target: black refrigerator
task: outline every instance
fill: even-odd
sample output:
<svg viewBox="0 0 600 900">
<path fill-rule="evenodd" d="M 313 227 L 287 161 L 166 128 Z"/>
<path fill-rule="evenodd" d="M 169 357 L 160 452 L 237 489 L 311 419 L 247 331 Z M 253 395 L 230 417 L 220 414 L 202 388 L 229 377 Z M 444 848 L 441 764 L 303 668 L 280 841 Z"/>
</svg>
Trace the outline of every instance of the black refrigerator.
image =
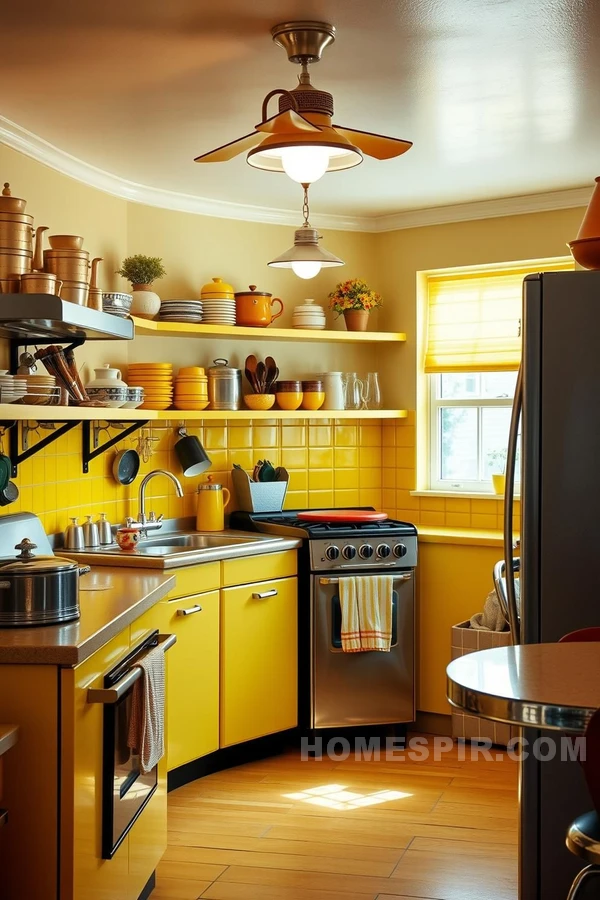
<svg viewBox="0 0 600 900">
<path fill-rule="evenodd" d="M 523 643 L 553 642 L 572 630 L 600 624 L 600 272 L 574 271 L 531 275 L 524 280 L 522 365 L 515 398 L 508 463 L 506 501 L 509 505 L 515 469 L 521 469 L 522 520 L 520 558 L 521 562 L 520 639 Z M 593 808 L 577 761 L 561 761 L 559 755 L 553 761 L 537 762 L 532 756 L 521 762 L 520 803 L 520 900 L 565 900 L 573 877 L 584 864 L 567 851 L 564 838 L 572 819 Z M 530 744 L 545 733 L 526 729 L 523 734 Z M 507 557 L 511 537 L 508 531 L 505 537 Z M 520 435 L 517 427 L 521 404 Z"/>
</svg>

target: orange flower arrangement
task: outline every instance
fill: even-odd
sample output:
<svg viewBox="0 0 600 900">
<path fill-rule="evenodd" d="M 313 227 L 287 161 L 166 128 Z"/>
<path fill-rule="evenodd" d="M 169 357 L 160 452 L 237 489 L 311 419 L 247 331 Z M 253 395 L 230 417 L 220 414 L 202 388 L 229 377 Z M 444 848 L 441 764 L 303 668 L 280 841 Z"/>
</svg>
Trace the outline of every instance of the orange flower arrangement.
<svg viewBox="0 0 600 900">
<path fill-rule="evenodd" d="M 329 307 L 339 315 L 348 310 L 363 310 L 368 311 L 381 306 L 383 302 L 381 295 L 369 288 L 366 282 L 361 279 L 355 278 L 339 283 L 329 295 Z"/>
</svg>

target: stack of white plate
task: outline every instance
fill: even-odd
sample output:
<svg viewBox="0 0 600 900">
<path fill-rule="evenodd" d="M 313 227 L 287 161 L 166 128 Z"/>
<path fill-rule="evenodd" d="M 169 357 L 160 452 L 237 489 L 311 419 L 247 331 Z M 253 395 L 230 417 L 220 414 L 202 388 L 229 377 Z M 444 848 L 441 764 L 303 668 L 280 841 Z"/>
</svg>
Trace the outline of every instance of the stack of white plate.
<svg viewBox="0 0 600 900">
<path fill-rule="evenodd" d="M 213 324 L 236 325 L 236 306 L 235 299 L 217 298 L 213 299 L 202 299 L 203 313 L 203 323 Z"/>
<path fill-rule="evenodd" d="M 292 327 L 300 329 L 321 330 L 326 327 L 326 318 L 324 308 L 314 303 L 314 299 L 306 299 L 303 305 L 295 306 L 292 317 Z"/>
<path fill-rule="evenodd" d="M 0 371 L 0 403 L 11 403 L 21 399 L 27 392 L 27 380 L 25 376 L 13 376 L 8 374 L 6 370 Z"/>
<path fill-rule="evenodd" d="M 182 300 L 174 299 L 172 300 L 162 300 L 159 315 L 159 321 L 174 321 L 190 323 L 200 323 L 203 318 L 203 305 L 201 300 Z"/>
</svg>

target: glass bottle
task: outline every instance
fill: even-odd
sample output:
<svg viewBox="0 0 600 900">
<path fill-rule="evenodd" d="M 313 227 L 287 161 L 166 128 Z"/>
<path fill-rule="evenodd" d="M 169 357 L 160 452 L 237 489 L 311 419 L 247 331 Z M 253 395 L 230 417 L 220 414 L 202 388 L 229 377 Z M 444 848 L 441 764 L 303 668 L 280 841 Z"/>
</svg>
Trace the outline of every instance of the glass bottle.
<svg viewBox="0 0 600 900">
<path fill-rule="evenodd" d="M 378 376 L 378 372 L 371 372 L 367 374 L 366 384 L 367 386 L 366 393 L 368 401 L 368 408 L 370 409 L 377 410 L 382 408 L 382 399 Z"/>
</svg>

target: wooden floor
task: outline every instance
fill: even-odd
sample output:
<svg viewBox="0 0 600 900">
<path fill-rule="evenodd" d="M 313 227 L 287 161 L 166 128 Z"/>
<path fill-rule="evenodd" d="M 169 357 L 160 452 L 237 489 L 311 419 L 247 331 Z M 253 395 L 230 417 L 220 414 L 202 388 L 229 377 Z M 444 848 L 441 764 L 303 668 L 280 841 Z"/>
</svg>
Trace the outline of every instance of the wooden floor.
<svg viewBox="0 0 600 900">
<path fill-rule="evenodd" d="M 297 751 L 211 775 L 169 794 L 169 846 L 159 869 L 153 900 L 195 900 L 200 897 L 219 900 L 418 900 L 517 900 L 517 765 L 510 761 L 471 760 L 466 746 L 467 759 L 461 761 L 456 746 L 439 761 L 361 761 L 301 760 Z"/>
</svg>

